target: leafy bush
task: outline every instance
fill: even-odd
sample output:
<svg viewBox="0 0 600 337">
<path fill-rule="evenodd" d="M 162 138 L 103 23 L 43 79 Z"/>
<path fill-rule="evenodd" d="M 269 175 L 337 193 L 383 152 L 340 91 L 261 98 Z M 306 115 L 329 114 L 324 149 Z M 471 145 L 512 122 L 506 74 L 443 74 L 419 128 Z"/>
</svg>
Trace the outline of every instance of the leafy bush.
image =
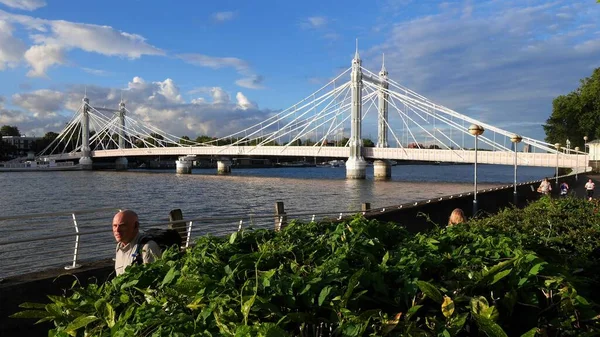
<svg viewBox="0 0 600 337">
<path fill-rule="evenodd" d="M 53 321 L 55 325 L 49 336 L 310 336 L 318 334 L 348 336 L 570 336 L 600 335 L 598 320 L 598 250 L 600 239 L 600 217 L 590 202 L 574 199 L 553 200 L 544 198 L 524 209 L 507 209 L 491 217 L 415 235 L 392 223 L 383 223 L 358 217 L 341 223 L 292 223 L 280 232 L 264 230 L 243 230 L 225 238 L 203 237 L 183 255 L 169 250 L 154 264 L 130 267 L 127 272 L 105 284 L 73 288 L 70 296 L 50 298 L 51 304 L 23 303 L 25 309 L 12 317 L 34 317 Z"/>
</svg>

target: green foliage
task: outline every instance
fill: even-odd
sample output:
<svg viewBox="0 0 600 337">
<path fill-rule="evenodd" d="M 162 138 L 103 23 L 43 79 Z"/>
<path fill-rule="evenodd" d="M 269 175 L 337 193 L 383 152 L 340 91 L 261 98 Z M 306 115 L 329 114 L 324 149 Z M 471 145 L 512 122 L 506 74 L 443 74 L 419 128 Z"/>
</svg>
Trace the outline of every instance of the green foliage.
<svg viewBox="0 0 600 337">
<path fill-rule="evenodd" d="M 55 322 L 50 336 L 310 336 L 313 326 L 331 326 L 335 336 L 590 336 L 600 334 L 598 321 L 599 277 L 600 218 L 595 204 L 575 199 L 554 200 L 545 198 L 522 210 L 510 209 L 491 217 L 415 235 L 394 224 L 367 220 L 359 217 L 340 223 L 291 223 L 283 231 L 243 230 L 225 238 L 207 236 L 199 239 L 194 247 L 181 255 L 169 250 L 154 264 L 132 266 L 122 275 L 103 285 L 75 286 L 70 296 L 50 296 L 50 304 L 23 303 L 24 310 L 12 317 L 32 317 Z"/>
<path fill-rule="evenodd" d="M 584 144 L 583 136 L 587 136 L 592 140 L 600 138 L 600 68 L 596 68 L 590 77 L 583 79 L 579 88 L 568 94 L 559 96 L 553 100 L 553 110 L 544 127 L 546 135 L 546 141 L 553 143 L 560 143 L 565 144 L 566 139 L 570 140 L 573 148 L 578 145 L 583 150 Z"/>
<path fill-rule="evenodd" d="M 2 125 L 4 126 L 0 127 L 0 136 L 21 136 L 21 134 L 17 126 Z"/>
</svg>

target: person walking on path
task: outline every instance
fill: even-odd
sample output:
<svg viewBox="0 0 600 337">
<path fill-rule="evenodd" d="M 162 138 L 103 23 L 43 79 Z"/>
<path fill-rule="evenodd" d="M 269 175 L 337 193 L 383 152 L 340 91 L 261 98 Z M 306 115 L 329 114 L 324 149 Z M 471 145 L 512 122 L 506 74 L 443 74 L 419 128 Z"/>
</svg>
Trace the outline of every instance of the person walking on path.
<svg viewBox="0 0 600 337">
<path fill-rule="evenodd" d="M 560 196 L 565 197 L 568 195 L 569 187 L 569 185 L 565 182 L 563 181 L 560 186 Z"/>
<path fill-rule="evenodd" d="M 588 200 L 592 200 L 594 192 L 595 185 L 591 178 L 585 185 L 585 187 L 586 191 Z"/>
<path fill-rule="evenodd" d="M 548 180 L 548 178 L 544 178 L 537 190 L 540 193 L 544 195 L 549 195 L 552 188 L 550 183 Z"/>
<path fill-rule="evenodd" d="M 135 263 L 149 263 L 153 261 L 162 254 L 161 249 L 155 241 L 140 242 L 144 236 L 139 231 L 139 223 L 138 216 L 134 211 L 128 210 L 124 210 L 119 212 L 114 216 L 112 224 L 113 234 L 117 242 L 115 262 L 115 270 L 117 275 L 124 273 L 125 268 Z M 143 247 L 138 247 L 140 243 Z"/>
</svg>

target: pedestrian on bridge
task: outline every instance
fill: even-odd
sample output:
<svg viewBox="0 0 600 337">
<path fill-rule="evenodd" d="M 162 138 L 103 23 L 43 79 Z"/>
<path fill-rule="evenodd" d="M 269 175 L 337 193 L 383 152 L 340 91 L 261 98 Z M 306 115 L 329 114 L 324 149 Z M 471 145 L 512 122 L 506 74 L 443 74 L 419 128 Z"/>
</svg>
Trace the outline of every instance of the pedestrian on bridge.
<svg viewBox="0 0 600 337">
<path fill-rule="evenodd" d="M 117 275 L 124 273 L 125 269 L 129 266 L 135 263 L 149 263 L 153 261 L 162 254 L 161 249 L 155 241 L 146 241 L 142 242 L 143 236 L 139 231 L 139 221 L 138 216 L 133 210 L 124 210 L 119 212 L 114 216 L 112 224 L 113 234 L 117 242 L 115 262 L 115 271 Z"/>
</svg>

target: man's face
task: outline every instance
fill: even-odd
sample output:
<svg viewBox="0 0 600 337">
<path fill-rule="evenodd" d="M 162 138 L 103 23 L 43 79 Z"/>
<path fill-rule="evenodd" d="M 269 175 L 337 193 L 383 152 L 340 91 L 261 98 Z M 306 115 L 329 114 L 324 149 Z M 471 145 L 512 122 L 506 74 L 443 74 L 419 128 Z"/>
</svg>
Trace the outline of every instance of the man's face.
<svg viewBox="0 0 600 337">
<path fill-rule="evenodd" d="M 114 216 L 112 224 L 113 234 L 117 242 L 120 242 L 125 245 L 132 241 L 138 233 L 138 225 L 137 220 L 135 217 L 122 212 L 120 212 Z"/>
</svg>

